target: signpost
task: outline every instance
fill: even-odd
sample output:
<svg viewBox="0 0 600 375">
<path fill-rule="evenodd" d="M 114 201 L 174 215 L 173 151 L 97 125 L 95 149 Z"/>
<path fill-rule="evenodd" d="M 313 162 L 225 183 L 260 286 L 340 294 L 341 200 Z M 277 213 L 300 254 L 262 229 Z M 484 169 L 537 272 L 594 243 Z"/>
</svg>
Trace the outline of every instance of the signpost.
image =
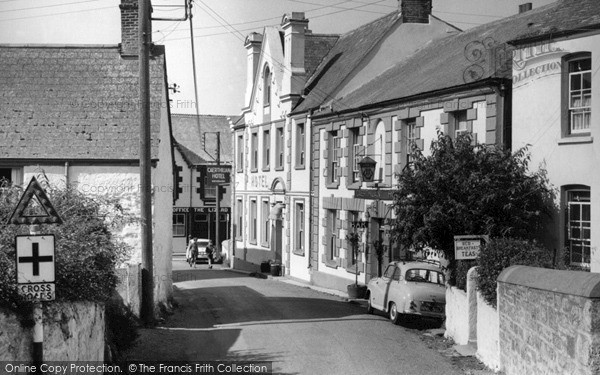
<svg viewBox="0 0 600 375">
<path fill-rule="evenodd" d="M 43 318 L 42 301 L 51 301 L 55 299 L 55 251 L 54 234 L 40 234 L 40 224 L 61 224 L 62 220 L 53 206 L 45 192 L 35 177 L 33 176 L 8 221 L 7 224 L 30 225 L 30 235 L 19 235 L 15 237 L 16 247 L 16 262 L 18 293 L 30 301 L 34 301 L 33 314 L 34 325 L 33 330 L 33 350 L 32 357 L 34 364 L 40 364 L 43 360 Z M 38 207 L 29 208 L 33 201 L 38 203 Z"/>
<path fill-rule="evenodd" d="M 18 292 L 28 300 L 39 301 L 51 301 L 55 299 L 55 256 L 54 235 L 21 235 L 16 237 L 16 253 L 17 261 L 16 266 L 17 274 Z"/>
<path fill-rule="evenodd" d="M 478 255 L 483 244 L 489 241 L 489 237 L 486 235 L 461 235 L 457 236 L 454 236 L 455 252 L 455 260 L 467 260 L 476 259 Z"/>
</svg>

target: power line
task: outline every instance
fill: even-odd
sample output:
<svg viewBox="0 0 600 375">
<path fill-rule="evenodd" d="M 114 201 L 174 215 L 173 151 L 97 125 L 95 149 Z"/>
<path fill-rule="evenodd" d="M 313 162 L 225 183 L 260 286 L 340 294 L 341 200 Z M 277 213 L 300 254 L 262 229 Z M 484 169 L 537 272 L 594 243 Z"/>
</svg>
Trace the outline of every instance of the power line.
<svg viewBox="0 0 600 375">
<path fill-rule="evenodd" d="M 268 21 L 277 20 L 281 20 L 281 15 L 276 16 L 257 20 L 234 23 L 229 24 L 233 26 L 238 26 Z M 327 8 L 338 5 L 340 5 L 353 0 L 346 0 L 330 5 L 320 6 L 320 7 L 309 9 L 304 11 L 305 13 L 312 12 Z M 216 26 L 195 27 L 194 30 L 201 30 L 216 29 L 223 28 L 223 25 Z M 267 26 L 275 26 L 278 24 L 269 24 L 267 25 L 259 25 L 255 27 L 247 29 L 242 29 L 241 31 L 253 30 L 259 28 Z M 218 35 L 222 35 L 230 33 L 229 31 L 224 33 L 206 35 L 209 36 Z M 204 37 L 204 35 L 201 35 L 197 37 Z M 178 31 L 184 31 L 183 29 Z"/>
<path fill-rule="evenodd" d="M 369 13 L 382 14 L 388 14 L 380 12 L 361 9 L 357 9 L 361 7 L 349 8 L 341 7 L 333 5 L 330 5 L 326 7 L 333 8 L 334 8 L 346 10 L 354 10 Z M 287 0 L 287 1 L 300 3 L 312 5 L 320 5 L 318 4 L 300 0 Z M 381 2 L 382 1 L 378 1 L 374 3 L 362 3 L 366 5 L 363 6 L 366 6 L 376 4 L 377 2 Z M 384 1 L 386 0 L 381 0 Z"/>
<path fill-rule="evenodd" d="M 47 17 L 59 15 L 78 13 L 85 12 L 100 10 L 111 9 L 115 9 L 114 5 L 109 7 L 103 7 L 87 9 L 80 10 L 55 13 L 46 14 L 33 16 L 20 17 L 14 18 L 10 18 L 0 19 L 0 21 L 11 21 L 27 19 L 36 18 Z"/>
<path fill-rule="evenodd" d="M 32 7 L 15 9 L 1 10 L 0 13 L 16 12 L 17 11 L 35 10 L 45 8 L 49 8 L 63 6 L 70 5 L 87 3 L 92 2 L 103 1 L 105 0 L 83 0 L 85 1 L 81 1 L 66 3 L 57 4 L 49 5 Z"/>
</svg>

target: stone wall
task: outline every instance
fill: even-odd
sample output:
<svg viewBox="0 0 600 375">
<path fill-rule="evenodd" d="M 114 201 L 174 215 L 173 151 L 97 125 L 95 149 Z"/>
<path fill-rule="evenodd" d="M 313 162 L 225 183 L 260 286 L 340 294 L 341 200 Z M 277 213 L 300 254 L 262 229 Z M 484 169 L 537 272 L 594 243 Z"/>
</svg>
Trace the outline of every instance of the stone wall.
<svg viewBox="0 0 600 375">
<path fill-rule="evenodd" d="M 104 361 L 105 331 L 105 317 L 104 306 L 90 302 L 81 302 L 77 303 L 44 303 L 44 361 Z M 33 343 L 32 328 L 23 328 L 16 315 L 8 310 L 0 309 L 0 361 L 29 361 L 33 358 L 31 352 Z"/>
<path fill-rule="evenodd" d="M 506 374 L 596 374 L 600 372 L 600 274 L 570 271 L 561 271 L 522 266 L 513 266 L 504 270 L 498 279 L 498 305 L 500 332 L 500 361 Z"/>
</svg>

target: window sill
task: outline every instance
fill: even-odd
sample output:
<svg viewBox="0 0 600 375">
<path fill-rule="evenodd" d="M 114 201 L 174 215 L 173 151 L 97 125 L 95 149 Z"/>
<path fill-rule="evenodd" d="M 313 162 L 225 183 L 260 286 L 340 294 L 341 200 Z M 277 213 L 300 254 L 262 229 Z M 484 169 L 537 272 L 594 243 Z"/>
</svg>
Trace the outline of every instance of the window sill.
<svg viewBox="0 0 600 375">
<path fill-rule="evenodd" d="M 322 254 L 322 263 L 324 263 L 326 267 L 336 269 L 340 266 L 339 258 L 329 259 L 328 259 L 326 254 Z"/>
<path fill-rule="evenodd" d="M 282 166 L 281 167 L 277 167 L 276 166 L 275 171 L 283 171 L 284 169 L 284 167 Z"/>
<path fill-rule="evenodd" d="M 353 265 L 347 265 L 346 270 L 347 272 L 352 274 L 356 274 L 360 275 L 363 271 L 362 271 L 364 267 L 362 263 L 360 262 L 359 261 L 357 266 Z"/>
<path fill-rule="evenodd" d="M 257 245 L 257 241 L 255 240 L 249 240 L 248 243 L 252 245 Z"/>
<path fill-rule="evenodd" d="M 253 168 L 249 171 L 252 173 L 254 173 L 258 172 L 258 169 L 257 168 Z"/>
<path fill-rule="evenodd" d="M 581 144 L 592 143 L 593 141 L 593 137 L 589 136 L 571 136 L 569 137 L 561 138 L 558 142 L 559 145 L 572 144 Z"/>
<path fill-rule="evenodd" d="M 294 255 L 301 256 L 305 256 L 305 251 L 302 249 L 295 249 L 292 251 Z"/>
<path fill-rule="evenodd" d="M 269 172 L 270 171 L 270 167 L 263 167 L 262 170 L 264 172 Z"/>
<path fill-rule="evenodd" d="M 361 182 L 351 182 L 347 187 L 347 189 L 352 190 L 359 190 L 361 188 L 362 184 Z"/>
<path fill-rule="evenodd" d="M 303 165 L 296 165 L 295 168 L 295 170 L 303 170 L 307 168 Z"/>
<path fill-rule="evenodd" d="M 332 182 L 327 182 L 326 184 L 326 188 L 331 189 L 338 189 L 340 184 L 339 179 L 338 181 Z"/>
</svg>

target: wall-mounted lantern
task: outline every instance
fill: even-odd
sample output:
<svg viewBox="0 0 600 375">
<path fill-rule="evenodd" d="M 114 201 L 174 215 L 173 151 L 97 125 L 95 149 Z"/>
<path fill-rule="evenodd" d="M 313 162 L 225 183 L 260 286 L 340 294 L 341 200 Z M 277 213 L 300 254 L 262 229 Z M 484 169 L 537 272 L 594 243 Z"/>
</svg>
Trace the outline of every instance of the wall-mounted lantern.
<svg viewBox="0 0 600 375">
<path fill-rule="evenodd" d="M 373 159 L 367 156 L 358 162 L 360 168 L 361 176 L 363 182 L 373 182 L 375 175 L 375 169 L 377 162 Z"/>
</svg>

